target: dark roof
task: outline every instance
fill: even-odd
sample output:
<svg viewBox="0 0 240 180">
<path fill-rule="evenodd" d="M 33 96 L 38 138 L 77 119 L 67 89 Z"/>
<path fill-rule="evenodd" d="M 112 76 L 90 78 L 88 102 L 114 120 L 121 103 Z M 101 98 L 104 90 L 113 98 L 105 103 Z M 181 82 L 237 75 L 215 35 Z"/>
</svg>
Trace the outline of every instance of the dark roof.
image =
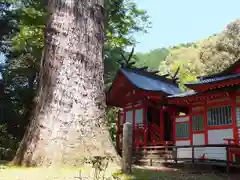
<svg viewBox="0 0 240 180">
<path fill-rule="evenodd" d="M 175 94 L 180 93 L 182 92 L 178 86 L 172 82 L 172 80 L 166 78 L 166 77 L 155 75 L 151 73 L 145 71 L 141 71 L 136 69 L 125 68 L 121 68 L 120 70 L 129 81 L 135 86 L 140 89 L 142 89 L 148 91 L 159 91 L 163 92 L 167 94 Z"/>
<path fill-rule="evenodd" d="M 188 91 L 186 92 L 172 95 L 167 96 L 169 97 L 167 98 L 180 98 L 185 97 L 192 96 L 197 94 L 197 92 L 193 91 Z"/>
<path fill-rule="evenodd" d="M 198 85 L 203 84 L 209 84 L 222 81 L 235 79 L 240 78 L 240 74 L 233 74 L 229 75 L 217 77 L 214 77 L 206 79 L 203 79 L 197 82 L 185 83 L 186 86 Z"/>
</svg>

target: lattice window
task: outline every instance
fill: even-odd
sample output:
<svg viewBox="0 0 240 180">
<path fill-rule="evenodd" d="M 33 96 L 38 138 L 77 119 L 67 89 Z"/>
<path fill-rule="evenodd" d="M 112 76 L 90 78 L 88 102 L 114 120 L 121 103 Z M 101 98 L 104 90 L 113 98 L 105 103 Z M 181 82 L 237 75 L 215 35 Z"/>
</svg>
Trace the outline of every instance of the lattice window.
<svg viewBox="0 0 240 180">
<path fill-rule="evenodd" d="M 237 126 L 240 127 L 240 107 L 237 107 L 236 110 L 236 114 Z"/>
<path fill-rule="evenodd" d="M 232 107 L 230 106 L 220 106 L 222 107 L 217 107 L 209 108 L 207 112 L 207 116 L 208 126 L 215 126 L 228 125 L 232 124 Z"/>
<path fill-rule="evenodd" d="M 192 118 L 192 130 L 195 131 L 199 131 L 204 130 L 204 118 L 202 114 L 197 114 L 199 115 L 193 115 Z"/>
<path fill-rule="evenodd" d="M 186 123 L 177 123 L 176 126 L 176 138 L 189 138 L 190 136 L 189 126 L 189 122 L 184 122 Z"/>
</svg>

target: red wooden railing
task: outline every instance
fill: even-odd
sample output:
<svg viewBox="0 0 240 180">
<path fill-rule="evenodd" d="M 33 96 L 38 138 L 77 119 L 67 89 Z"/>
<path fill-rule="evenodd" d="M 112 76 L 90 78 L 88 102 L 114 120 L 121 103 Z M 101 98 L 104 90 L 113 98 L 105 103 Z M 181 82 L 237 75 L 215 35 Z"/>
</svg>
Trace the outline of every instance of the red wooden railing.
<svg viewBox="0 0 240 180">
<path fill-rule="evenodd" d="M 160 139 L 161 137 L 160 127 L 158 126 L 154 123 L 150 123 L 149 126 L 149 130 L 151 141 L 150 143 L 153 145 L 158 145 L 158 143 L 162 140 Z"/>
<path fill-rule="evenodd" d="M 152 146 L 160 146 L 158 145 L 165 146 L 172 145 L 175 144 L 171 141 L 165 141 L 161 139 L 161 131 L 160 127 L 156 124 L 154 123 L 150 123 L 147 125 L 143 123 L 137 123 L 133 128 L 133 146 L 134 150 L 135 148 L 137 149 L 141 147 Z M 121 146 L 122 140 L 122 130 L 123 126 L 119 126 L 119 128 L 117 132 L 117 149 L 119 152 L 120 153 L 122 148 L 122 144 Z"/>
<path fill-rule="evenodd" d="M 238 156 L 240 156 L 240 148 L 236 147 L 230 147 L 232 148 L 228 148 L 229 154 L 228 152 L 229 156 L 229 159 L 232 163 L 233 159 L 233 155 Z M 226 141 L 226 144 L 231 145 L 238 145 L 240 144 L 240 140 L 232 139 L 228 139 L 226 138 L 222 140 Z"/>
<path fill-rule="evenodd" d="M 136 148 L 138 148 L 143 145 L 144 145 L 144 141 L 146 137 L 146 133 L 148 129 L 148 128 L 147 126 L 144 130 L 144 125 L 143 123 L 139 124 L 141 123 L 137 124 L 136 124 L 133 130 L 133 137 L 134 143 Z"/>
<path fill-rule="evenodd" d="M 133 130 L 133 138 L 135 147 L 138 148 L 142 146 L 153 145 L 153 146 L 160 145 L 173 145 L 173 142 L 169 141 L 163 141 L 161 138 L 161 130 L 159 126 L 154 123 L 149 123 L 149 124 L 145 126 L 145 128 L 144 129 L 144 124 L 136 124 Z"/>
</svg>

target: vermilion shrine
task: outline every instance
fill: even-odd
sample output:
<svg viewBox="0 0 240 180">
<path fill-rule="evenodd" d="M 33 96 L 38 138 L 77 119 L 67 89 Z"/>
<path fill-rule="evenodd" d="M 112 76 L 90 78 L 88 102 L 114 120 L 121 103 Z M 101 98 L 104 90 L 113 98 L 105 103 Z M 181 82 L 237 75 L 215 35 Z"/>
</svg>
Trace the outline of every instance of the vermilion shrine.
<svg viewBox="0 0 240 180">
<path fill-rule="evenodd" d="M 134 148 L 164 145 L 196 145 L 219 144 L 232 144 L 239 145 L 240 133 L 240 60 L 230 67 L 220 73 L 207 76 L 198 77 L 198 81 L 184 84 L 191 90 L 187 92 L 182 92 L 179 87 L 176 78 L 165 75 L 161 76 L 156 74 L 156 72 L 150 72 L 143 68 L 135 68 L 128 66 L 124 66 L 120 68 L 111 87 L 107 93 L 107 102 L 108 106 L 115 106 L 121 108 L 119 112 L 117 124 L 116 147 L 118 152 L 121 153 L 122 135 L 123 122 L 131 122 L 133 126 L 133 136 Z M 218 147 L 207 147 L 203 148 L 195 148 L 195 155 L 200 158 L 204 156 L 209 159 L 226 160 L 226 153 L 225 149 Z M 187 158 L 191 156 L 192 152 L 187 149 L 178 149 L 178 157 Z M 230 158 L 234 161 L 238 157 L 238 153 L 230 153 Z"/>
</svg>

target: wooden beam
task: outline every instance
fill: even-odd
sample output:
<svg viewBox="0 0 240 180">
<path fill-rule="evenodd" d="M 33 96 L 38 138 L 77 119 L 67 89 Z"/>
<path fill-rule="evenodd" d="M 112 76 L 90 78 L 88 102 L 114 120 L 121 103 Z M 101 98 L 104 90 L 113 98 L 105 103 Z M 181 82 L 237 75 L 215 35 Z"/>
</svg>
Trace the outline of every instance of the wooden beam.
<svg viewBox="0 0 240 180">
<path fill-rule="evenodd" d="M 193 86 L 190 88 L 198 92 L 202 92 L 208 90 L 212 90 L 225 87 L 229 87 L 230 85 L 230 87 L 235 85 L 240 84 L 240 79 L 231 79 L 233 80 L 229 80 L 218 82 L 213 83 L 209 84 L 201 84 Z"/>
</svg>

